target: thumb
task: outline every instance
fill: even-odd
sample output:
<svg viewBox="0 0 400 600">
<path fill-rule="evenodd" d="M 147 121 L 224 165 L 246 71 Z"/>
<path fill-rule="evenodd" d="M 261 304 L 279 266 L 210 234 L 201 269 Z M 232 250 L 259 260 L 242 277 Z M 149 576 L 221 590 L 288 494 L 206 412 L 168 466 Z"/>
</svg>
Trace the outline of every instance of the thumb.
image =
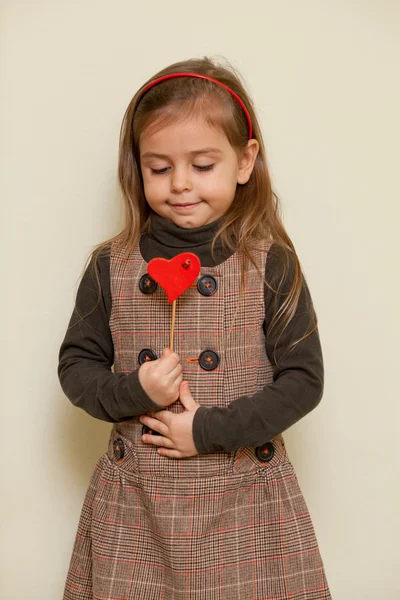
<svg viewBox="0 0 400 600">
<path fill-rule="evenodd" d="M 161 357 L 159 358 L 166 358 L 171 354 L 171 350 L 169 348 L 165 348 L 162 353 Z"/>
<path fill-rule="evenodd" d="M 197 406 L 197 404 L 195 400 L 194 400 L 189 388 L 189 385 L 187 381 L 183 381 L 180 385 L 180 398 L 179 396 L 180 401 L 186 410 L 191 410 Z"/>
</svg>

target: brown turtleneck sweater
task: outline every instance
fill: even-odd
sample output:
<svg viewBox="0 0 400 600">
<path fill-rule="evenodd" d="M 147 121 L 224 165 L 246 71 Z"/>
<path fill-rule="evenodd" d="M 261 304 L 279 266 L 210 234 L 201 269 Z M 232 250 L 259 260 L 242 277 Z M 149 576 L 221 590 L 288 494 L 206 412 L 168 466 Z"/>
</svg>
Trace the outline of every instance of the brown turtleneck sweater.
<svg viewBox="0 0 400 600">
<path fill-rule="evenodd" d="M 321 347 L 317 330 L 296 346 L 294 350 L 286 352 L 291 343 L 304 335 L 310 324 L 309 309 L 312 302 L 305 279 L 297 311 L 281 338 L 277 347 L 273 382 L 251 397 L 239 397 L 225 408 L 198 408 L 193 423 L 194 442 L 199 453 L 221 450 L 231 452 L 242 446 L 256 447 L 268 441 L 301 419 L 317 405 L 322 397 L 324 373 Z M 124 421 L 159 408 L 146 394 L 140 384 L 137 370 L 128 374 L 112 372 L 114 349 L 109 324 L 112 300 L 110 289 L 110 261 L 108 252 L 103 252 L 99 258 L 101 297 L 98 303 L 98 290 L 91 264 L 85 271 L 77 293 L 76 303 L 65 338 L 60 349 L 58 373 L 63 390 L 72 403 L 98 419 L 111 422 Z M 191 251 L 199 256 L 202 266 L 212 266 L 222 263 L 231 254 L 220 245 L 216 245 L 214 261 L 210 252 L 210 243 L 219 225 L 219 221 L 194 229 L 183 229 L 153 213 L 150 233 L 142 236 L 140 243 L 141 254 L 146 262 L 156 257 L 169 259 L 184 251 Z M 274 244 L 269 252 L 266 264 L 266 279 L 275 289 L 283 274 L 283 251 Z M 265 332 L 286 296 L 275 294 L 265 285 Z M 266 353 L 274 365 L 274 349 L 277 338 L 276 334 L 266 336 Z M 293 264 L 289 264 L 289 270 L 279 287 L 280 293 L 289 291 L 293 275 Z M 78 315 L 87 315 L 82 321 Z"/>
</svg>

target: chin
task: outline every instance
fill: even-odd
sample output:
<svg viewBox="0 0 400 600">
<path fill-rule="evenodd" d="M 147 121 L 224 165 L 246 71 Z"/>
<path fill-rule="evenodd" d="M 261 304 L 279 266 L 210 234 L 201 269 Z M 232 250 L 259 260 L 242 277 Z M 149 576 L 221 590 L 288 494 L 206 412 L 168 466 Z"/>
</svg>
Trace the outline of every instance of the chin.
<svg viewBox="0 0 400 600">
<path fill-rule="evenodd" d="M 186 228 L 188 229 L 192 228 L 196 228 L 206 224 L 207 220 L 206 218 L 199 215 L 183 215 L 169 214 L 167 218 L 171 221 L 176 225 L 182 228 Z"/>
<path fill-rule="evenodd" d="M 192 228 L 196 228 L 201 226 L 205 224 L 201 220 L 190 218 L 192 217 L 181 217 L 183 218 L 174 219 L 175 224 L 182 228 L 188 229 Z"/>
</svg>

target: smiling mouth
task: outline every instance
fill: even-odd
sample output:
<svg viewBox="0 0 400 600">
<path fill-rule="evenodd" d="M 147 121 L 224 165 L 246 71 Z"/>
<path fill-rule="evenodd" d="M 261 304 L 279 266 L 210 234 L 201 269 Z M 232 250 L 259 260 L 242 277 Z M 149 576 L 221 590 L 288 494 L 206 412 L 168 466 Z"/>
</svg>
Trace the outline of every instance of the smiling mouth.
<svg viewBox="0 0 400 600">
<path fill-rule="evenodd" d="M 171 207 L 179 209 L 190 208 L 197 205 L 201 203 L 202 202 L 197 202 L 195 203 L 178 203 L 170 204 Z"/>
</svg>

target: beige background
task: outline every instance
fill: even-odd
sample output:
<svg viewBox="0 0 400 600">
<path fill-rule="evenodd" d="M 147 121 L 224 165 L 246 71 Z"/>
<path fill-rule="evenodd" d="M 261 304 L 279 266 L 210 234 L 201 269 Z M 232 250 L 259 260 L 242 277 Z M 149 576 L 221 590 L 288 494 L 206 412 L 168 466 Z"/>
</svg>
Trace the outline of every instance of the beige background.
<svg viewBox="0 0 400 600">
<path fill-rule="evenodd" d="M 398 248 L 399 206 L 400 4 L 397 0 L 326 0 L 233 2 L 170 2 L 23 0 L 2 1 L 1 6 L 1 141 L 2 343 L 2 508 L 0 597 L 5 600 L 53 600 L 61 596 L 82 502 L 94 464 L 105 449 L 109 427 L 74 408 L 63 395 L 56 376 L 57 354 L 71 312 L 78 279 L 90 247 L 116 231 L 120 216 L 115 200 L 117 147 L 120 123 L 126 106 L 140 84 L 169 63 L 193 56 L 225 55 L 241 70 L 253 95 L 263 127 L 275 186 L 282 199 L 286 225 L 296 246 L 311 288 L 319 317 L 326 364 L 326 387 L 323 401 L 313 413 L 285 435 L 315 525 L 333 595 L 336 600 L 399 600 L 399 557 L 398 338 L 399 255 Z"/>
</svg>

